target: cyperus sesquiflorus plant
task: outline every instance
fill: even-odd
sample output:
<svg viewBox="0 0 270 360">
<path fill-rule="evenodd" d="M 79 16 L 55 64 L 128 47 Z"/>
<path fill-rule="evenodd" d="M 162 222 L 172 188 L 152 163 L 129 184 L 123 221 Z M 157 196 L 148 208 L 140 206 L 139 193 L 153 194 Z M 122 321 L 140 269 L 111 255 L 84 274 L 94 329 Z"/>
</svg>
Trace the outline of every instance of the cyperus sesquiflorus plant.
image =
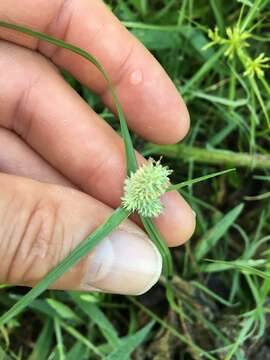
<svg viewBox="0 0 270 360">
<path fill-rule="evenodd" d="M 140 168 L 138 166 L 130 135 L 127 126 L 122 109 L 109 77 L 101 64 L 90 54 L 82 49 L 55 38 L 42 33 L 36 32 L 28 28 L 18 25 L 0 21 L 0 26 L 6 28 L 23 33 L 76 53 L 94 64 L 104 77 L 114 100 L 120 122 L 121 132 L 125 146 L 126 159 L 127 165 L 127 179 L 125 183 L 125 191 L 122 206 L 116 209 L 109 219 L 75 248 L 62 262 L 51 271 L 31 290 L 17 302 L 14 306 L 1 316 L 0 321 L 1 326 L 20 312 L 53 283 L 67 271 L 109 234 L 134 211 L 138 212 L 141 218 L 143 224 L 151 239 L 155 244 L 160 252 L 163 260 L 163 270 L 164 274 L 168 279 L 172 274 L 172 261 L 170 253 L 158 230 L 155 226 L 151 218 L 160 214 L 163 210 L 160 200 L 160 196 L 166 191 L 174 190 L 184 185 L 182 184 L 170 186 L 168 175 L 172 172 L 161 165 L 160 161 L 150 160 L 148 164 Z M 191 180 L 191 182 L 185 182 L 185 186 L 191 183 L 211 177 L 216 176 L 214 174 L 195 180 Z"/>
<path fill-rule="evenodd" d="M 160 200 L 161 195 L 165 193 L 169 186 L 169 176 L 173 171 L 161 165 L 160 161 L 155 161 L 150 158 L 149 163 L 142 166 L 135 172 L 130 175 L 125 181 L 124 186 L 124 195 L 122 199 L 122 206 L 127 210 L 132 212 L 137 211 L 142 217 L 156 217 L 163 212 L 164 208 Z"/>
<path fill-rule="evenodd" d="M 265 77 L 265 70 L 269 68 L 269 64 L 270 58 L 263 52 L 259 53 L 255 58 L 248 51 L 250 45 L 249 41 L 252 40 L 253 36 L 252 32 L 255 27 L 248 28 L 248 24 L 244 22 L 241 25 L 241 15 L 237 23 L 233 26 L 227 28 L 225 36 L 220 36 L 218 27 L 216 26 L 214 30 L 208 29 L 208 36 L 211 40 L 203 49 L 205 50 L 214 46 L 220 46 L 223 51 L 224 56 L 228 59 L 228 63 L 236 68 L 238 59 L 243 69 L 243 76 L 247 78 L 249 82 L 251 91 L 253 92 L 259 103 L 262 109 L 268 125 L 268 129 L 270 126 L 270 122 L 269 115 L 266 104 L 265 104 L 257 81 L 260 82 L 264 91 L 269 97 L 270 93 L 270 89 Z M 235 77 L 234 73 L 231 78 L 231 83 L 233 83 Z M 234 97 L 234 89 L 231 93 L 231 97 Z"/>
</svg>

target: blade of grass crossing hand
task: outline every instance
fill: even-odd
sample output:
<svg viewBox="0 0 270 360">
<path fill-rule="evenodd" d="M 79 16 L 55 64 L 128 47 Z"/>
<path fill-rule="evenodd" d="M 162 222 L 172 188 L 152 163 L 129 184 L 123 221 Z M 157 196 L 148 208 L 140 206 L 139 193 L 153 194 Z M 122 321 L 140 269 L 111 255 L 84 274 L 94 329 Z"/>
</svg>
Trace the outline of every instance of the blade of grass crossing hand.
<svg viewBox="0 0 270 360">
<path fill-rule="evenodd" d="M 126 155 L 128 172 L 136 171 L 137 167 L 137 162 L 131 139 L 124 116 L 122 109 L 112 83 L 106 71 L 102 65 L 98 62 L 96 58 L 86 51 L 76 46 L 69 44 L 64 41 L 48 35 L 35 31 L 23 26 L 3 21 L 0 21 L 0 27 L 2 27 L 14 30 L 20 32 L 47 42 L 62 48 L 66 49 L 83 57 L 92 63 L 100 71 L 107 83 L 110 91 L 113 97 L 116 107 L 121 127 L 121 131 L 123 138 L 125 146 Z"/>
<path fill-rule="evenodd" d="M 96 66 L 96 68 L 100 71 L 107 83 L 110 91 L 113 97 L 116 107 L 121 127 L 121 131 L 125 146 L 125 150 L 127 163 L 128 176 L 129 175 L 137 170 L 138 166 L 132 142 L 125 118 L 123 112 L 121 105 L 119 101 L 112 83 L 106 71 L 96 58 L 86 51 L 76 46 L 69 44 L 64 41 L 48 35 L 35 31 L 23 26 L 3 21 L 0 21 L 0 27 L 11 29 L 28 35 L 39 39 L 68 50 L 81 56 L 89 61 Z M 156 231 L 151 231 L 149 235 L 151 239 L 157 243 L 157 239 L 161 237 L 156 235 L 155 235 L 153 240 L 153 233 Z M 165 259 L 165 246 L 158 246 L 159 249 L 164 248 L 163 257 Z M 168 255 L 168 250 L 166 252 Z"/>
<path fill-rule="evenodd" d="M 171 254 L 168 248 L 165 243 L 165 242 L 160 233 L 155 226 L 152 220 L 152 219 L 140 216 L 140 218 L 150 238 L 154 243 L 158 249 L 162 257 L 163 261 L 164 275 L 170 278 L 172 276 L 173 272 L 173 268 Z"/>
<path fill-rule="evenodd" d="M 52 283 L 79 260 L 82 257 L 96 245 L 110 232 L 125 219 L 130 215 L 127 212 L 119 208 L 109 220 L 110 227 L 107 223 L 98 229 L 83 242 L 65 259 L 41 281 L 41 282 L 0 318 L 0 326 L 24 309 L 34 299 L 45 290 Z M 14 30 L 39 39 L 68 50 L 81 56 L 91 62 L 100 71 L 107 83 L 115 103 L 120 123 L 122 136 L 124 141 L 127 165 L 127 169 L 128 175 L 137 170 L 138 166 L 132 142 L 122 108 L 119 101 L 111 81 L 106 71 L 100 63 L 90 54 L 86 51 L 76 46 L 69 44 L 64 41 L 30 29 L 21 25 L 0 21 L 0 27 Z M 160 251 L 164 261 L 166 274 L 171 273 L 172 264 L 169 251 L 165 244 L 158 233 L 150 219 L 148 219 L 143 222 L 148 225 L 146 229 L 152 241 L 154 241 Z M 110 229 L 108 233 L 106 231 Z"/>
<path fill-rule="evenodd" d="M 129 175 L 137 170 L 138 166 L 132 142 L 123 111 L 115 91 L 112 83 L 106 71 L 100 63 L 90 54 L 86 51 L 76 46 L 69 44 L 62 40 L 56 38 L 30 29 L 23 26 L 3 21 L 0 21 L 0 27 L 6 28 L 21 32 L 30 36 L 34 37 L 52 44 L 62 48 L 66 49 L 83 57 L 89 61 L 96 66 L 96 68 L 100 71 L 107 83 L 110 91 L 113 97 L 116 107 L 121 127 L 121 131 L 125 146 L 125 150 L 127 163 L 128 176 Z M 153 241 L 151 234 L 149 235 Z"/>
<path fill-rule="evenodd" d="M 77 246 L 61 263 L 51 271 L 32 289 L 16 303 L 5 313 L 0 317 L 0 326 L 1 326 L 18 314 L 43 292 L 53 283 L 59 278 L 68 270 L 73 266 L 84 256 L 98 244 L 102 239 L 108 235 L 123 221 L 128 218 L 129 214 L 125 209 L 119 208 L 114 211 L 110 218 L 102 225 Z"/>
</svg>

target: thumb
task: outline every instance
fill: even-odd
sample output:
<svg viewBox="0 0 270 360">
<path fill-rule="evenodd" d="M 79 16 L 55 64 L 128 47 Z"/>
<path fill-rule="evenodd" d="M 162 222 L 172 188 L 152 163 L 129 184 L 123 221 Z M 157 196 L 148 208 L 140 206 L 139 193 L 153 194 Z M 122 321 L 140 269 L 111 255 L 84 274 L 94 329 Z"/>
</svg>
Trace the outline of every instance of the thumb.
<svg viewBox="0 0 270 360">
<path fill-rule="evenodd" d="M 110 216 L 112 209 L 87 195 L 73 189 L 41 183 L 28 179 L 4 174 L 0 174 L 0 282 L 17 285 L 33 286 L 64 258 L 83 240 Z M 59 279 L 52 287 L 59 289 L 82 290 L 97 290 L 122 294 L 142 294 L 157 282 L 161 272 L 161 258 L 155 247 L 142 230 L 133 223 L 127 220 L 96 247 L 92 252 L 87 255 Z"/>
</svg>

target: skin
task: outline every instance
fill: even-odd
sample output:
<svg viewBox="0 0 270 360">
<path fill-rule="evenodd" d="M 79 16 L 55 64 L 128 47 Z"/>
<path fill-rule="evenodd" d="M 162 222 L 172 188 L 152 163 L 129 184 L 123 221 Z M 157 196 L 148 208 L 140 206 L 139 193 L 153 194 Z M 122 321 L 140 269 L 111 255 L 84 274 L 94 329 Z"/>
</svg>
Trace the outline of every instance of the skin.
<svg viewBox="0 0 270 360">
<path fill-rule="evenodd" d="M 0 28 L 0 65 L 1 71 L 0 88 L 0 229 L 0 281 L 15 284 L 33 285 L 64 257 L 76 244 L 103 222 L 120 202 L 125 174 L 125 158 L 122 140 L 80 97 L 60 76 L 57 67 L 65 68 L 81 82 L 100 95 L 106 105 L 114 112 L 114 106 L 104 80 L 94 67 L 85 60 L 67 51 L 10 30 Z M 127 31 L 101 0 L 12 0 L 2 0 L 0 4 L 0 19 L 21 24 L 57 37 L 87 50 L 101 62 L 111 77 L 124 110 L 130 129 L 149 141 L 161 144 L 170 144 L 178 142 L 187 134 L 189 127 L 189 118 L 186 106 L 168 76 L 151 54 Z M 194 231 L 195 219 L 190 207 L 178 193 L 172 192 L 161 197 L 166 211 L 155 222 L 169 246 L 177 246 L 188 240 Z M 33 254 L 32 264 L 26 264 L 18 249 L 27 248 L 34 242 L 34 235 L 24 236 L 30 224 L 44 222 L 51 224 L 51 234 L 55 234 L 60 223 L 69 224 L 64 232 L 70 235 L 61 237 L 61 248 L 56 256 L 50 257 L 40 267 Z M 86 265 L 82 261 L 71 274 L 64 276 L 54 287 L 76 289 L 76 284 L 84 275 Z M 46 233 L 44 241 L 53 244 L 55 236 Z M 141 155 L 137 154 L 140 163 L 145 161 Z M 47 211 L 52 208 L 58 211 Z"/>
</svg>

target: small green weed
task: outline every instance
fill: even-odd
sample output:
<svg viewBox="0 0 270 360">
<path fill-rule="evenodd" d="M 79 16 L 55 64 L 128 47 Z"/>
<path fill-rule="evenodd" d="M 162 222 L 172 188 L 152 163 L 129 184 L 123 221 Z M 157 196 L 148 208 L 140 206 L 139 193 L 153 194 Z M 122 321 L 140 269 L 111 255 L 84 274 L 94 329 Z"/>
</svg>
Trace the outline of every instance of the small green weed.
<svg viewBox="0 0 270 360">
<path fill-rule="evenodd" d="M 128 359 L 131 355 L 135 359 L 215 359 L 260 360 L 269 357 L 270 308 L 269 303 L 270 279 L 269 265 L 270 215 L 269 193 L 270 163 L 269 145 L 270 141 L 269 124 L 270 95 L 269 80 L 269 30 L 270 0 L 241 0 L 232 2 L 217 0 L 152 1 L 148 0 L 106 1 L 122 21 L 154 54 L 166 69 L 188 104 L 192 121 L 191 131 L 184 143 L 167 146 L 159 146 L 145 142 L 128 133 L 120 105 L 115 98 L 127 155 L 129 175 L 137 169 L 131 143 L 144 154 L 154 157 L 164 156 L 162 162 L 172 170 L 171 179 L 174 184 L 169 189 L 179 190 L 191 204 L 197 215 L 197 229 L 193 240 L 180 249 L 169 252 L 149 218 L 143 218 L 145 227 L 163 255 L 164 273 L 159 285 L 148 294 L 136 299 L 100 294 L 85 294 L 47 291 L 36 299 L 50 284 L 124 219 L 130 214 L 121 208 L 117 209 L 110 221 L 90 237 L 38 286 L 27 294 L 14 287 L 1 287 L 0 304 L 3 313 L 0 340 L 0 359 Z M 114 118 L 96 97 L 70 77 L 70 82 L 106 121 L 115 125 Z M 217 178 L 226 171 L 218 171 L 231 166 L 238 170 Z M 79 55 L 91 56 L 76 49 Z M 41 329 L 36 337 L 36 328 Z"/>
</svg>

